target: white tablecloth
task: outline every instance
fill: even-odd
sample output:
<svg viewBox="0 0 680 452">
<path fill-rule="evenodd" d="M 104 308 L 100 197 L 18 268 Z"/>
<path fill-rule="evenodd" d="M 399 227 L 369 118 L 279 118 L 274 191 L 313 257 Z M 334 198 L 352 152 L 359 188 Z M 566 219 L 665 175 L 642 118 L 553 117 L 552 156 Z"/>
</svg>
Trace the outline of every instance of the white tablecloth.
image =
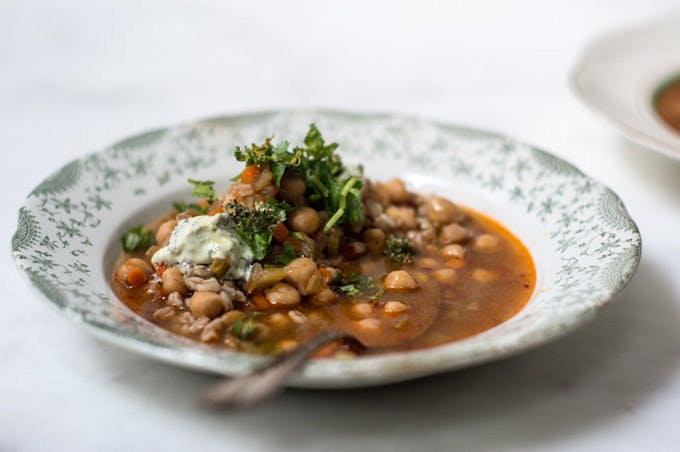
<svg viewBox="0 0 680 452">
<path fill-rule="evenodd" d="M 11 264 L 8 243 L 2 249 L 2 281 L 5 293 L 0 318 L 0 450 L 101 451 L 196 450 L 385 451 L 408 450 L 680 450 L 680 236 L 680 165 L 625 141 L 575 99 L 567 85 L 568 72 L 583 45 L 599 33 L 671 12 L 674 1 L 468 2 L 334 2 L 116 1 L 4 1 L 0 5 L 0 170 L 5 212 L 0 221 L 6 243 L 15 229 L 17 209 L 34 186 L 64 162 L 141 129 L 215 114 L 267 108 L 319 106 L 336 108 L 408 112 L 506 133 L 553 151 L 611 187 L 620 195 L 643 233 L 643 257 L 638 271 L 626 291 L 593 322 L 559 341 L 502 362 L 389 387 L 336 392 L 295 390 L 258 409 L 240 413 L 211 413 L 195 408 L 194 395 L 216 378 L 151 361 L 97 341 L 34 297 Z"/>
</svg>

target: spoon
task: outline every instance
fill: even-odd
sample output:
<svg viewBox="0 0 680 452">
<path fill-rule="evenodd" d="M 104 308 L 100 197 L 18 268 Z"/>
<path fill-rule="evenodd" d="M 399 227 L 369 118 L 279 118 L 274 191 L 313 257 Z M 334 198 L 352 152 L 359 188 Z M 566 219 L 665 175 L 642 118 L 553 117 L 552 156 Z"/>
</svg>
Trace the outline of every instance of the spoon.
<svg viewBox="0 0 680 452">
<path fill-rule="evenodd" d="M 364 330 L 354 322 L 349 320 L 338 322 L 338 330 L 323 332 L 289 352 L 276 357 L 261 367 L 251 372 L 225 380 L 206 390 L 199 400 L 205 406 L 216 408 L 242 408 L 252 406 L 283 391 L 285 384 L 293 373 L 312 356 L 314 352 L 329 342 L 340 340 L 353 340 L 368 348 L 394 346 L 404 343 L 421 335 L 431 326 L 438 314 L 440 300 L 438 284 L 432 282 L 421 283 L 416 292 L 390 294 L 390 300 L 400 301 L 408 306 L 409 310 L 408 322 L 400 329 L 388 328 L 377 330 Z"/>
</svg>

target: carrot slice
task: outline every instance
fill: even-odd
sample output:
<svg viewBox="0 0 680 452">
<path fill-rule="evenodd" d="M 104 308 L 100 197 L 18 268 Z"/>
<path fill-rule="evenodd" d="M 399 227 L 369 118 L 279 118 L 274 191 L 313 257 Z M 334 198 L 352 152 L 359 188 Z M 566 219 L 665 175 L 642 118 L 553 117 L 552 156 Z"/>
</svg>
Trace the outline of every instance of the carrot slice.
<svg viewBox="0 0 680 452">
<path fill-rule="evenodd" d="M 226 210 L 224 207 L 220 206 L 212 210 L 209 214 L 211 216 L 217 215 L 217 214 L 226 212 Z"/>
<path fill-rule="evenodd" d="M 285 240 L 289 233 L 289 232 L 286 226 L 282 223 L 277 223 L 276 227 L 275 228 L 272 233 L 272 237 L 276 242 L 281 243 Z"/>
<path fill-rule="evenodd" d="M 323 267 L 322 267 L 318 269 L 319 273 L 325 278 L 327 283 L 329 283 L 331 280 L 332 275 L 330 271 L 327 269 Z"/>
<path fill-rule="evenodd" d="M 127 280 L 128 284 L 134 288 L 138 288 L 145 284 L 149 280 L 146 274 L 143 270 L 136 266 L 132 266 L 129 270 L 127 274 Z"/>
<path fill-rule="evenodd" d="M 241 174 L 241 181 L 244 183 L 252 183 L 259 174 L 260 174 L 261 170 L 259 166 L 254 164 L 255 165 L 250 165 L 245 168 Z"/>
<path fill-rule="evenodd" d="M 271 307 L 271 305 L 266 297 L 262 294 L 257 293 L 259 294 L 256 294 L 252 295 L 252 300 L 258 309 L 267 309 Z"/>
<path fill-rule="evenodd" d="M 291 243 L 291 244 L 294 248 L 296 252 L 300 252 L 302 244 L 300 240 L 293 236 L 289 234 L 290 235 L 287 235 L 283 241 L 283 243 L 287 243 L 285 242 Z"/>
</svg>

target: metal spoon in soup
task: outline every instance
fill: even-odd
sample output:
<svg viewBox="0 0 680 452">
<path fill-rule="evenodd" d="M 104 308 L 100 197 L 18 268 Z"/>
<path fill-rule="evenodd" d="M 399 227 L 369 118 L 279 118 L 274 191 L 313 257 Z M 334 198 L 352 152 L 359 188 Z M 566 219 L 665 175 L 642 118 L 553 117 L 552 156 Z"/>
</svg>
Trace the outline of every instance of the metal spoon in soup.
<svg viewBox="0 0 680 452">
<path fill-rule="evenodd" d="M 203 393 L 200 401 L 209 407 L 238 408 L 252 406 L 281 392 L 289 379 L 316 351 L 329 342 L 341 340 L 355 341 L 367 348 L 376 348 L 400 345 L 421 335 L 430 327 L 435 320 L 439 311 L 440 299 L 439 285 L 432 281 L 421 283 L 417 290 L 406 293 L 394 292 L 390 294 L 391 298 L 404 304 L 408 307 L 410 314 L 408 322 L 395 328 L 385 324 L 382 320 L 376 318 L 364 319 L 370 324 L 353 322 L 346 318 L 337 322 L 337 329 L 322 333 L 289 352 L 275 358 L 262 367 L 246 374 L 234 377 L 217 384 Z"/>
</svg>

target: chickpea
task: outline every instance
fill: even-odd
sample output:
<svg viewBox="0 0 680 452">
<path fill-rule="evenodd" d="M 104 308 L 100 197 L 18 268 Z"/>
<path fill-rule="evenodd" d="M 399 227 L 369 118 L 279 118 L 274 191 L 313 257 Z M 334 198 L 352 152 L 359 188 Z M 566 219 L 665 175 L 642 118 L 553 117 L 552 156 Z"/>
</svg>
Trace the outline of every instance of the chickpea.
<svg viewBox="0 0 680 452">
<path fill-rule="evenodd" d="M 385 211 L 386 215 L 394 221 L 399 229 L 403 229 L 408 230 L 416 229 L 418 225 L 417 225 L 415 209 L 408 207 L 390 206 Z"/>
<path fill-rule="evenodd" d="M 300 324 L 303 324 L 307 322 L 308 318 L 304 314 L 297 310 L 291 310 L 287 312 L 289 317 L 293 322 Z"/>
<path fill-rule="evenodd" d="M 442 227 L 439 238 L 439 241 L 444 244 L 448 244 L 462 242 L 469 238 L 470 235 L 468 230 L 462 226 L 456 223 L 452 223 Z"/>
<path fill-rule="evenodd" d="M 191 312 L 195 317 L 205 316 L 211 319 L 219 316 L 224 310 L 222 299 L 219 294 L 213 292 L 197 291 L 189 299 L 188 305 Z"/>
<path fill-rule="evenodd" d="M 139 258 L 129 258 L 120 266 L 117 272 L 117 276 L 120 281 L 127 282 L 128 280 L 128 273 L 135 267 L 136 267 L 143 271 L 147 277 L 144 281 L 148 280 L 148 275 L 154 272 L 153 271 L 152 267 L 145 261 Z"/>
<path fill-rule="evenodd" d="M 456 270 L 451 268 L 444 268 L 436 271 L 432 274 L 435 280 L 441 283 L 446 284 L 450 284 L 456 281 L 458 277 Z"/>
<path fill-rule="evenodd" d="M 121 265 L 117 271 L 116 276 L 120 281 L 126 282 L 127 280 L 128 272 L 132 268 L 124 264 L 122 265 Z"/>
<path fill-rule="evenodd" d="M 482 268 L 478 268 L 473 271 L 472 275 L 475 280 L 479 282 L 488 283 L 486 282 L 491 282 L 498 278 L 498 272 L 491 270 Z"/>
<path fill-rule="evenodd" d="M 294 259 L 284 267 L 285 274 L 284 281 L 296 286 L 299 291 L 304 291 L 311 277 L 317 270 L 317 264 L 310 258 L 303 257 Z"/>
<path fill-rule="evenodd" d="M 356 323 L 354 324 L 360 329 L 366 332 L 374 333 L 380 331 L 382 327 L 382 323 L 378 319 L 374 318 L 365 318 L 354 322 Z"/>
<path fill-rule="evenodd" d="M 169 267 L 162 273 L 161 278 L 162 282 L 161 291 L 163 295 L 167 296 L 174 292 L 178 292 L 181 296 L 187 296 L 188 289 L 184 282 L 183 276 L 179 269 L 173 267 Z"/>
<path fill-rule="evenodd" d="M 351 315 L 356 318 L 360 319 L 370 317 L 373 311 L 373 307 L 371 303 L 365 302 L 357 302 L 352 305 L 350 309 Z"/>
<path fill-rule="evenodd" d="M 401 302 L 397 301 L 388 301 L 383 307 L 384 313 L 388 315 L 393 315 L 402 313 L 409 310 L 409 306 Z"/>
<path fill-rule="evenodd" d="M 381 254 L 383 251 L 385 243 L 385 233 L 381 229 L 375 228 L 370 228 L 365 230 L 363 234 L 363 239 L 368 249 L 371 254 Z"/>
<path fill-rule="evenodd" d="M 400 179 L 396 178 L 382 184 L 381 187 L 384 193 L 389 199 L 392 203 L 404 203 L 408 201 L 410 197 L 410 195 L 406 188 L 405 182 Z"/>
<path fill-rule="evenodd" d="M 171 235 L 177 224 L 177 221 L 173 219 L 174 220 L 169 220 L 161 224 L 158 229 L 156 233 L 156 241 L 158 245 L 163 246 L 167 244 Z"/>
<path fill-rule="evenodd" d="M 307 313 L 308 320 L 313 323 L 319 324 L 320 325 L 324 325 L 328 322 L 328 318 L 322 311 L 318 310 L 312 310 Z"/>
<path fill-rule="evenodd" d="M 459 209 L 450 201 L 441 197 L 434 197 L 427 201 L 427 214 L 429 219 L 435 223 L 440 224 L 444 224 L 459 220 L 461 215 Z"/>
<path fill-rule="evenodd" d="M 253 337 L 256 341 L 261 342 L 267 341 L 271 337 L 272 333 L 271 329 L 268 326 L 261 323 L 254 323 L 253 325 L 254 329 L 253 333 Z"/>
<path fill-rule="evenodd" d="M 331 304 L 336 300 L 337 296 L 335 292 L 329 288 L 325 288 L 316 294 L 312 295 L 309 299 L 310 303 L 317 306 Z"/>
<path fill-rule="evenodd" d="M 297 341 L 293 339 L 281 339 L 277 344 L 277 348 L 285 352 L 291 351 L 292 350 L 298 346 L 298 341 Z"/>
<path fill-rule="evenodd" d="M 130 258 L 126 260 L 124 265 L 128 267 L 135 266 L 141 269 L 144 273 L 149 274 L 153 273 L 153 269 L 149 263 L 142 259 L 138 258 Z"/>
<path fill-rule="evenodd" d="M 457 244 L 451 244 L 447 245 L 441 249 L 440 254 L 445 257 L 449 257 L 461 259 L 465 258 L 465 249 L 461 245 Z"/>
<path fill-rule="evenodd" d="M 433 270 L 440 267 L 440 263 L 435 259 L 430 257 L 423 257 L 425 258 L 421 258 L 416 261 L 416 266 L 423 269 L 428 269 Z"/>
<path fill-rule="evenodd" d="M 296 209 L 289 214 L 288 219 L 289 224 L 292 230 L 304 233 L 308 235 L 312 234 L 320 227 L 320 218 L 318 213 L 313 209 L 309 207 L 301 207 Z"/>
<path fill-rule="evenodd" d="M 418 283 L 407 271 L 401 270 L 396 270 L 389 273 L 385 278 L 384 285 L 387 290 L 412 290 L 418 288 Z"/>
<path fill-rule="evenodd" d="M 293 306 L 299 304 L 301 301 L 300 293 L 295 288 L 288 284 L 279 282 L 269 289 L 264 291 L 264 295 L 271 304 L 275 306 Z"/>
<path fill-rule="evenodd" d="M 498 250 L 500 244 L 500 240 L 497 236 L 490 234 L 481 234 L 474 239 L 473 247 L 477 250 L 483 252 L 494 252 Z"/>
<path fill-rule="evenodd" d="M 423 272 L 416 272 L 414 276 L 414 277 L 418 283 L 424 283 L 428 281 L 429 281 L 429 275 Z"/>
<path fill-rule="evenodd" d="M 300 175 L 287 171 L 281 179 L 279 195 L 283 200 L 294 203 L 294 202 L 302 197 L 306 190 L 306 185 L 304 180 Z"/>
<path fill-rule="evenodd" d="M 376 219 L 383 213 L 384 209 L 382 205 L 378 200 L 372 199 L 366 199 L 364 203 L 367 216 L 372 219 Z"/>
<path fill-rule="evenodd" d="M 291 320 L 287 315 L 282 312 L 274 312 L 266 317 L 265 323 L 275 329 L 282 329 L 289 325 Z"/>
<path fill-rule="evenodd" d="M 231 310 L 222 315 L 221 319 L 223 324 L 226 325 L 231 325 L 237 321 L 239 319 L 245 317 L 245 313 L 239 310 Z"/>
</svg>

